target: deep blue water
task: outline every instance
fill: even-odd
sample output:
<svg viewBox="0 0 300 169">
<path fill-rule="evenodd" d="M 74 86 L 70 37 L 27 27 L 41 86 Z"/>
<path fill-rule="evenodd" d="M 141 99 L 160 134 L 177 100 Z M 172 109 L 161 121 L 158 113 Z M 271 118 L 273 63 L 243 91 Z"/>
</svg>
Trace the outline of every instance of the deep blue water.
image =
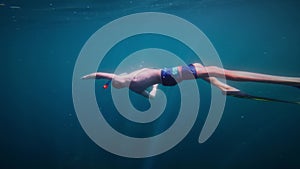
<svg viewBox="0 0 300 169">
<path fill-rule="evenodd" d="M 300 106 L 280 103 L 269 103 L 228 97 L 222 119 L 217 129 L 211 138 L 203 144 L 199 144 L 197 140 L 207 114 L 209 102 L 202 98 L 198 119 L 187 137 L 178 145 L 166 153 L 146 159 L 133 159 L 116 156 L 100 148 L 84 132 L 77 119 L 72 100 L 72 83 L 73 69 L 81 48 L 92 34 L 107 23 L 125 15 L 141 12 L 163 12 L 173 14 L 190 21 L 205 33 L 217 50 L 225 68 L 292 76 L 300 76 L 299 58 L 300 54 L 300 3 L 296 1 L 245 1 L 241 0 L 221 1 L 208 0 L 198 1 L 194 0 L 180 1 L 155 0 L 139 1 L 77 1 L 0 1 L 0 15 L 1 83 L 1 155 L 1 168 L 139 168 L 144 169 L 159 168 L 300 168 L 300 136 L 299 132 Z M 300 90 L 285 86 L 266 84 L 228 82 L 232 85 L 252 94 L 291 100 L 300 100 Z M 116 129 L 129 135 L 138 135 L 142 137 L 163 132 L 177 115 L 170 113 L 163 116 L 165 123 L 160 122 L 138 127 L 129 122 L 118 123 L 114 124 Z M 164 46 L 164 39 L 155 36 L 141 37 L 131 40 L 136 43 L 136 48 L 122 48 L 122 43 L 118 44 L 121 52 L 124 56 L 134 50 L 153 45 Z M 147 109 L 148 103 L 145 101 L 133 100 L 138 97 L 132 93 L 131 98 L 138 109 Z M 199 79 L 198 84 L 203 95 L 209 97 L 209 85 Z M 182 55 L 181 59 L 187 62 L 195 62 L 195 57 Z M 100 70 L 112 71 L 114 67 L 108 67 L 104 63 Z M 111 123 L 117 113 L 105 115 Z M 147 43 L 139 43 L 139 38 L 148 38 Z M 111 65 L 118 64 L 115 60 L 107 60 Z M 97 88 L 96 93 L 104 92 Z M 168 92 L 173 89 L 163 88 Z M 101 85 L 103 80 L 95 83 Z M 143 132 L 144 127 L 147 132 Z"/>
</svg>

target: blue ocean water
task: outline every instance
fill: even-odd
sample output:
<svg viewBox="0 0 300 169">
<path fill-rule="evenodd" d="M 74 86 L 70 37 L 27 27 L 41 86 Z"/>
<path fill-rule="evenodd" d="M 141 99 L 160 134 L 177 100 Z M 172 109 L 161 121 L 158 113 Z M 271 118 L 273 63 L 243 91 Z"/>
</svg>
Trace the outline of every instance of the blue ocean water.
<svg viewBox="0 0 300 169">
<path fill-rule="evenodd" d="M 191 22 L 204 32 L 218 52 L 224 67 L 228 69 L 243 70 L 279 75 L 300 76 L 299 57 L 300 31 L 300 3 L 296 1 L 252 1 L 234 0 L 226 1 L 204 0 L 200 1 L 194 0 L 178 1 L 166 0 L 124 1 L 118 0 L 110 1 L 8 1 L 2 0 L 0 4 L 0 34 L 2 83 L 1 122 L 1 168 L 140 168 L 144 169 L 159 168 L 299 168 L 300 140 L 299 130 L 300 106 L 288 104 L 263 102 L 228 97 L 224 113 L 218 128 L 209 140 L 202 144 L 198 144 L 198 137 L 205 120 L 209 106 L 209 85 L 199 79 L 197 82 L 201 91 L 201 104 L 197 121 L 191 131 L 184 140 L 168 152 L 154 157 L 142 159 L 133 159 L 116 156 L 100 148 L 88 137 L 78 122 L 72 100 L 72 80 L 74 65 L 81 49 L 91 35 L 107 23 L 123 16 L 139 12 L 162 12 L 176 15 Z M 140 126 L 116 116 L 117 112 L 105 115 L 106 119 L 113 124 L 116 129 L 128 135 L 145 137 L 163 132 L 177 116 L 169 111 L 156 123 Z M 291 100 L 300 100 L 300 90 L 284 86 L 267 84 L 228 82 L 232 85 L 252 94 Z M 179 49 L 178 54 L 186 63 L 198 61 L 186 47 L 176 48 L 177 42 L 167 44 L 166 39 L 159 36 L 150 35 L 133 37 L 130 41 L 135 45 L 131 48 L 123 47 L 121 42 L 118 51 L 125 56 L 136 49 L 155 45 L 169 49 Z M 147 101 L 137 100 L 138 96 L 131 94 L 134 106 L 142 111 L 150 106 Z M 113 71 L 117 61 L 108 58 L 98 70 Z M 177 87 L 163 89 L 174 94 L 168 97 L 177 98 Z M 102 90 L 98 88 L 95 92 L 99 101 Z M 105 82 L 97 80 L 96 85 L 100 86 Z M 146 38 L 147 42 L 141 43 L 140 39 Z M 173 105 L 177 105 L 178 100 L 174 99 Z M 168 108 L 176 110 L 176 106 Z M 113 106 L 107 100 L 106 104 Z"/>
</svg>

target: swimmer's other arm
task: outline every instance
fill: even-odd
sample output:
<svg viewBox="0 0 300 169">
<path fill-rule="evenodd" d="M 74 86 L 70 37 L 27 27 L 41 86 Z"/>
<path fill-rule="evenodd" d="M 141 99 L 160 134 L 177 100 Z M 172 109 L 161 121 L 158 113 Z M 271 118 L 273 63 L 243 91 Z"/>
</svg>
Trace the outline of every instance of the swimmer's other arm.
<svg viewBox="0 0 300 169">
<path fill-rule="evenodd" d="M 145 90 L 142 92 L 140 94 L 145 97 L 148 98 L 152 99 L 155 98 L 157 91 L 158 84 L 154 84 L 156 85 L 153 85 L 153 87 L 151 91 L 149 92 L 146 90 Z"/>
</svg>

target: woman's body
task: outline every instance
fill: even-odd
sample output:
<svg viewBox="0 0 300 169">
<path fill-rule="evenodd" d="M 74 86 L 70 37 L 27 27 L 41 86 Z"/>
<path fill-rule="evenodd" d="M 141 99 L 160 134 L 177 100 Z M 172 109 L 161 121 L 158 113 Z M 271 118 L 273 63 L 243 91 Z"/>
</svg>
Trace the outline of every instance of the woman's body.
<svg viewBox="0 0 300 169">
<path fill-rule="evenodd" d="M 109 73 L 98 72 L 87 75 L 82 77 L 84 79 L 96 78 L 97 79 L 107 79 L 112 80 L 112 86 L 116 88 L 120 88 L 129 87 L 131 90 L 148 98 L 152 98 L 155 97 L 156 91 L 158 84 L 162 84 L 166 86 L 172 86 L 177 84 L 184 80 L 188 80 L 200 78 L 203 79 L 219 88 L 223 93 L 239 91 L 239 90 L 220 81 L 216 78 L 226 78 L 227 80 L 240 81 L 245 81 L 258 82 L 280 84 L 298 87 L 300 86 L 300 78 L 268 75 L 264 74 L 247 72 L 243 71 L 238 71 L 228 70 L 220 68 L 213 66 L 209 66 L 205 67 L 199 63 L 194 63 L 187 66 L 180 66 L 171 68 L 163 69 L 156 69 L 144 68 L 125 75 L 117 75 Z M 149 93 L 146 89 L 153 86 L 152 90 Z"/>
</svg>

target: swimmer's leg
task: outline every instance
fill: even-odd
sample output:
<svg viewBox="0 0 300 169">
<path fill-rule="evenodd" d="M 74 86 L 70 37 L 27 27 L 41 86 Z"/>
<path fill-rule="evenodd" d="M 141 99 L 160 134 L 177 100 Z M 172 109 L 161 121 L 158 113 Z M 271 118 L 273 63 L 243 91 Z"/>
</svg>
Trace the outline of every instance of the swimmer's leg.
<svg viewBox="0 0 300 169">
<path fill-rule="evenodd" d="M 207 77 L 203 79 L 211 83 L 216 86 L 221 90 L 224 95 L 240 98 L 254 100 L 258 101 L 271 102 L 279 102 L 283 103 L 298 104 L 299 106 L 300 102 L 298 102 L 283 100 L 277 99 L 265 97 L 257 96 L 250 95 L 239 90 L 235 88 L 224 83 L 223 83 L 214 77 Z"/>
<path fill-rule="evenodd" d="M 229 80 L 238 81 L 260 82 L 265 83 L 269 83 L 287 85 L 295 87 L 300 88 L 300 79 L 299 77 L 295 77 L 277 76 L 265 74 L 257 73 L 242 71 L 228 70 L 213 66 L 201 67 L 196 66 L 197 70 L 197 74 L 200 78 L 212 76 L 214 77 L 225 78 Z M 196 65 L 198 64 L 193 64 Z"/>
<path fill-rule="evenodd" d="M 204 77 L 203 79 L 208 82 L 214 85 L 219 88 L 222 92 L 224 94 L 228 93 L 226 92 L 231 92 L 240 91 L 240 90 L 222 82 L 217 79 L 218 78 L 212 77 Z"/>
</svg>

